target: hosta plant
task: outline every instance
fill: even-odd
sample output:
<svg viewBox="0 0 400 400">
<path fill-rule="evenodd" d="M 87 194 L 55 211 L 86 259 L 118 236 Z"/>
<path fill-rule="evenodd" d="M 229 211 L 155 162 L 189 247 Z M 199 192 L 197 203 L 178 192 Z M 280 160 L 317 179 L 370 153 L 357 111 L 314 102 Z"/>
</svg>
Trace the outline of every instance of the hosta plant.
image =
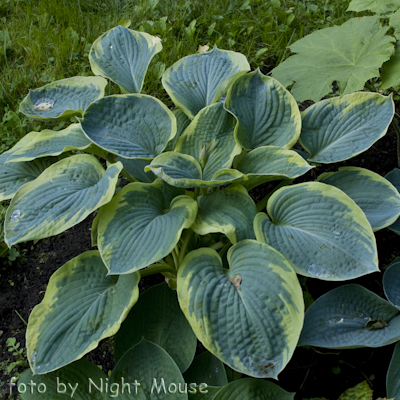
<svg viewBox="0 0 400 400">
<path fill-rule="evenodd" d="M 0 158 L 0 200 L 12 199 L 6 215 L 5 240 L 8 245 L 55 236 L 95 213 L 91 243 L 98 248 L 84 253 L 64 264 L 50 279 L 43 301 L 32 310 L 27 329 L 27 351 L 31 369 L 24 373 L 19 383 L 23 399 L 51 398 L 59 388 L 69 398 L 76 382 L 75 397 L 80 399 L 112 397 L 129 381 L 131 393 L 118 393 L 123 398 L 154 399 L 162 390 L 167 398 L 238 399 L 292 399 L 294 395 L 261 378 L 276 378 L 288 363 L 297 345 L 313 344 L 314 336 L 321 332 L 317 345 L 329 347 L 379 346 L 400 340 L 396 307 L 359 287 L 345 286 L 340 306 L 325 314 L 325 302 L 316 302 L 305 320 L 302 290 L 297 275 L 324 280 L 343 281 L 379 271 L 374 231 L 394 224 L 400 214 L 400 194 L 390 181 L 364 168 L 348 167 L 320 175 L 315 181 L 292 182 L 317 166 L 347 160 L 369 148 L 386 133 L 394 113 L 393 99 L 379 94 L 358 92 L 316 103 L 301 113 L 294 98 L 278 81 L 251 69 L 243 54 L 217 49 L 183 58 L 166 70 L 161 82 L 177 108 L 171 111 L 159 99 L 140 93 L 149 62 L 162 47 L 160 39 L 119 26 L 102 35 L 92 46 L 89 58 L 94 77 L 73 77 L 30 91 L 19 110 L 33 118 L 45 119 L 75 116 L 77 121 L 62 131 L 31 132 Z M 353 318 L 355 310 L 350 301 L 361 303 L 364 324 L 353 338 L 332 335 L 342 326 L 324 322 L 324 330 L 314 330 L 314 313 L 324 313 L 327 318 Z M 116 366 L 109 377 L 82 358 L 103 339 L 115 335 Z M 152 287 L 139 297 L 138 283 L 142 277 L 161 272 L 168 284 Z M 277 185 L 256 204 L 248 192 L 274 180 Z M 223 365 L 249 377 L 228 383 Z M 104 96 L 108 78 L 121 87 L 121 95 Z M 193 360 L 197 339 L 209 350 Z M 31 379 L 37 383 L 35 391 L 23 390 Z M 299 141 L 304 151 L 292 149 Z M 127 185 L 119 185 L 121 173 Z"/>
</svg>

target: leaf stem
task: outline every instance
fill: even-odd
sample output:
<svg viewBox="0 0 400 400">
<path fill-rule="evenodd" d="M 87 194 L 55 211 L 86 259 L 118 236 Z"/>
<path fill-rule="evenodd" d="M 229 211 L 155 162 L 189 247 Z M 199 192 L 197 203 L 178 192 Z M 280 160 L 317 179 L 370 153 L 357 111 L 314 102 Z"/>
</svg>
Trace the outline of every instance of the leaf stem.
<svg viewBox="0 0 400 400">
<path fill-rule="evenodd" d="M 220 240 L 219 242 L 212 244 L 214 245 L 209 246 L 209 248 L 217 251 L 223 248 L 224 246 L 224 245 Z"/>
<path fill-rule="evenodd" d="M 143 277 L 151 275 L 158 273 L 168 273 L 172 274 L 176 277 L 176 270 L 170 266 L 166 265 L 158 264 L 154 264 L 140 271 L 141 278 L 142 277 Z"/>
<path fill-rule="evenodd" d="M 179 250 L 177 244 L 174 249 L 172 251 L 172 253 L 171 253 L 174 260 L 175 268 L 178 269 L 179 265 Z"/>
<path fill-rule="evenodd" d="M 177 270 L 181 264 L 184 258 L 187 253 L 187 250 L 193 233 L 193 229 L 189 229 L 183 241 L 182 246 L 180 250 L 179 257 L 179 266 L 177 266 Z"/>
<path fill-rule="evenodd" d="M 268 201 L 271 196 L 279 189 L 290 184 L 295 179 L 285 179 L 279 184 L 266 196 L 257 204 L 257 212 L 260 212 L 265 208 Z"/>
</svg>

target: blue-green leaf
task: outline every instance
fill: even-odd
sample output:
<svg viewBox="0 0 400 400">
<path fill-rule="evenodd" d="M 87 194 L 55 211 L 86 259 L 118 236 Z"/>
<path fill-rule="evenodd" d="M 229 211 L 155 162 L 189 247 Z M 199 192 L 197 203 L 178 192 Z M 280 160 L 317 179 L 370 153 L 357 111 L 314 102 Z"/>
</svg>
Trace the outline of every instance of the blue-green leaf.
<svg viewBox="0 0 400 400">
<path fill-rule="evenodd" d="M 383 276 L 383 286 L 385 294 L 390 303 L 394 305 L 396 308 L 400 309 L 400 261 L 395 260 L 386 270 Z"/>
<path fill-rule="evenodd" d="M 150 171 L 145 172 L 145 168 L 149 163 L 149 161 L 137 159 L 128 159 L 121 157 L 117 157 L 116 161 L 120 161 L 123 165 L 124 170 L 130 174 L 133 178 L 140 182 L 147 183 L 152 183 L 157 177 Z"/>
<path fill-rule="evenodd" d="M 398 192 L 400 192 L 400 169 L 396 168 L 395 168 L 386 175 L 385 178 L 395 186 Z M 400 235 L 400 217 L 388 228 L 391 230 L 399 235 Z"/>
<path fill-rule="evenodd" d="M 400 342 L 398 342 L 395 347 L 393 354 L 387 373 L 386 383 L 387 393 L 388 398 L 391 399 L 391 398 L 398 399 L 400 395 Z"/>
</svg>

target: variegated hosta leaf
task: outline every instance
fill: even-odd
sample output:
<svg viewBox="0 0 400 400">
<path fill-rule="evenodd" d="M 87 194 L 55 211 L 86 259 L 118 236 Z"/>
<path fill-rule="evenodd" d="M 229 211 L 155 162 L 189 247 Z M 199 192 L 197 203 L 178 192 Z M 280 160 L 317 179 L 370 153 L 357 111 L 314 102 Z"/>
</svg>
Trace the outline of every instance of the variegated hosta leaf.
<svg viewBox="0 0 400 400">
<path fill-rule="evenodd" d="M 389 181 L 377 174 L 366 169 L 355 167 L 341 167 L 338 172 L 324 173 L 318 177 L 318 181 L 335 186 L 348 195 L 363 210 L 374 232 L 392 224 L 400 216 L 400 195 L 396 189 Z"/>
<path fill-rule="evenodd" d="M 45 238 L 59 234 L 82 221 L 92 212 L 110 201 L 113 196 L 119 173 L 122 169 L 122 163 L 112 164 L 105 172 L 99 161 L 91 155 L 76 155 L 64 159 L 46 169 L 38 178 L 20 188 L 14 197 L 7 211 L 5 225 L 5 241 L 9 247 L 20 242 Z"/>
<path fill-rule="evenodd" d="M 98 346 L 99 341 L 116 333 L 131 308 L 136 302 L 139 296 L 138 283 L 140 279 L 139 272 L 119 277 L 107 276 L 107 270 L 102 261 L 98 251 L 88 251 L 71 260 L 54 273 L 50 279 L 43 301 L 34 308 L 29 318 L 27 330 L 27 354 L 32 371 L 36 374 L 43 374 L 53 371 L 78 359 Z"/>
<path fill-rule="evenodd" d="M 277 385 L 271 382 L 252 378 L 246 378 L 233 381 L 221 389 L 221 390 L 215 398 L 215 400 L 234 400 L 238 399 L 243 400 L 293 400 L 296 393 L 289 393 Z"/>
<path fill-rule="evenodd" d="M 400 260 L 396 259 L 386 270 L 383 276 L 383 286 L 385 294 L 390 303 L 400 310 Z"/>
<path fill-rule="evenodd" d="M 150 171 L 145 172 L 145 168 L 150 162 L 146 160 L 134 159 L 128 159 L 121 157 L 117 157 L 116 161 L 120 161 L 123 165 L 124 170 L 130 174 L 135 179 L 140 182 L 147 183 L 152 183 L 157 177 Z"/>
<path fill-rule="evenodd" d="M 187 390 L 188 390 L 181 373 L 178 367 L 172 358 L 163 348 L 152 342 L 142 338 L 140 342 L 126 352 L 123 357 L 119 360 L 112 372 L 109 383 L 110 387 L 114 383 L 119 383 L 122 389 L 121 382 L 137 382 L 136 390 L 132 384 L 131 395 L 127 390 L 119 392 L 118 399 L 125 400 L 137 399 L 140 400 L 157 400 L 161 399 L 166 400 L 188 400 Z"/>
<path fill-rule="evenodd" d="M 90 104 L 98 99 L 103 97 L 107 81 L 100 77 L 78 77 L 69 78 L 56 81 L 35 90 L 30 90 L 28 94 L 20 105 L 19 110 L 22 114 L 35 119 L 52 119 L 70 117 L 76 115 L 82 115 Z"/>
<path fill-rule="evenodd" d="M 346 160 L 359 154 L 371 147 L 376 141 L 385 135 L 394 114 L 394 105 L 392 96 L 387 97 L 376 93 L 367 93 L 357 92 L 354 93 L 321 101 L 311 106 L 302 113 L 302 128 L 300 138 L 301 145 L 310 153 L 309 162 L 330 163 Z"/>
<path fill-rule="evenodd" d="M 349 5 L 348 9 L 345 11 L 352 11 L 359 12 L 369 10 L 378 14 L 382 14 L 390 12 L 395 11 L 399 8 L 399 3 L 395 0 L 352 0 Z"/>
<path fill-rule="evenodd" d="M 162 347 L 174 360 L 183 373 L 192 363 L 196 351 L 197 339 L 179 306 L 177 298 L 176 292 L 170 289 L 165 283 L 161 283 L 146 290 L 141 296 L 137 304 L 132 309 L 123 323 L 115 339 L 115 358 L 116 362 L 133 346 L 138 343 L 144 338 Z"/>
<path fill-rule="evenodd" d="M 50 164 L 50 162 L 46 160 L 36 160 L 29 162 L 19 162 L 6 164 L 7 159 L 12 156 L 12 151 L 10 150 L 0 155 L 0 201 L 11 199 L 20 188 L 25 184 L 37 178 Z"/>
<path fill-rule="evenodd" d="M 89 139 L 105 150 L 126 158 L 151 160 L 164 150 L 168 141 L 176 135 L 176 119 L 172 112 L 159 100 L 151 96 L 138 94 L 129 95 L 120 95 L 108 96 L 92 104 L 84 114 L 84 118 L 80 121 L 82 129 Z"/>
<path fill-rule="evenodd" d="M 343 393 L 342 393 L 338 399 L 339 400 L 372 400 L 373 396 L 373 392 L 366 381 L 364 381 L 353 387 L 348 389 Z"/>
<path fill-rule="evenodd" d="M 185 57 L 179 60 L 166 70 L 162 78 L 162 84 L 176 106 L 182 109 L 189 118 L 193 118 L 201 109 L 218 101 L 229 88 L 233 81 L 250 69 L 250 65 L 244 55 L 236 52 L 218 49 L 216 45 L 212 51 L 200 54 L 196 54 Z"/>
<path fill-rule="evenodd" d="M 392 398 L 396 399 L 400 398 L 400 378 L 399 380 L 400 374 L 400 342 L 398 342 L 395 347 L 391 361 L 388 369 L 386 381 L 386 386 L 388 399 Z"/>
<path fill-rule="evenodd" d="M 316 300 L 307 310 L 304 323 L 304 327 L 300 337 L 299 346 L 310 345 L 328 348 L 380 347 L 395 342 L 400 339 L 400 318 L 399 311 L 391 304 L 377 295 L 359 285 L 351 284 L 342 286 L 330 291 Z"/>
<path fill-rule="evenodd" d="M 226 235 L 233 244 L 245 239 L 255 239 L 253 227 L 253 220 L 257 213 L 256 206 L 246 190 L 241 185 L 237 184 L 207 195 L 198 197 L 198 201 L 199 207 L 197 216 L 192 228 L 195 232 L 201 235 L 220 232 Z"/>
<path fill-rule="evenodd" d="M 183 229 L 189 228 L 193 223 L 197 213 L 197 202 L 188 196 L 176 196 L 166 210 L 163 193 L 159 188 L 159 182 L 157 181 L 152 184 L 134 183 L 125 186 L 113 199 L 110 203 L 101 208 L 98 229 L 98 246 L 104 262 L 111 274 L 124 274 L 139 270 L 161 259 L 170 253 L 178 242 Z"/>
<path fill-rule="evenodd" d="M 301 129 L 301 117 L 299 109 L 295 100 L 291 94 L 276 80 L 263 74 L 258 70 L 240 77 L 235 81 L 230 90 L 224 105 L 225 109 L 232 113 L 238 119 L 238 125 L 235 135 L 236 141 L 244 148 L 248 150 L 254 149 L 258 147 L 271 145 L 286 148 L 291 148 L 297 141 L 299 137 Z"/>
<path fill-rule="evenodd" d="M 209 179 L 205 179 L 200 165 L 196 159 L 189 155 L 176 152 L 166 152 L 155 158 L 145 169 L 145 171 L 151 171 L 157 176 L 169 184 L 173 186 L 184 188 L 200 187 L 202 188 L 217 187 L 229 183 L 238 182 L 243 179 L 243 175 L 241 172 L 231 169 L 222 169 L 218 171 Z"/>
<path fill-rule="evenodd" d="M 101 35 L 94 43 L 90 51 L 89 57 L 91 68 L 94 74 L 106 77 L 118 84 L 125 93 L 140 93 L 148 66 L 153 56 L 162 50 L 161 40 L 157 37 L 152 36 L 146 33 L 134 31 L 121 26 L 118 26 Z"/>
<path fill-rule="evenodd" d="M 303 322 L 304 305 L 300 286 L 296 275 L 288 261 L 273 248 L 253 240 L 245 240 L 233 246 L 228 253 L 229 269 L 224 269 L 221 258 L 215 250 L 203 248 L 188 253 L 178 271 L 177 284 L 178 296 L 181 308 L 199 339 L 208 350 L 235 370 L 254 377 L 276 377 L 290 359 L 296 346 Z"/>
<path fill-rule="evenodd" d="M 395 168 L 386 175 L 385 178 L 395 186 L 398 192 L 400 192 L 400 169 L 396 168 Z M 400 216 L 393 224 L 389 226 L 389 229 L 396 233 L 400 236 Z"/>
<path fill-rule="evenodd" d="M 64 152 L 72 150 L 83 150 L 89 147 L 92 143 L 83 133 L 79 124 L 72 124 L 67 128 L 60 131 L 44 130 L 40 132 L 32 132 L 23 137 L 11 150 L 11 154 L 8 158 L 6 162 L 17 162 L 33 160 L 40 157 L 61 155 Z"/>
<path fill-rule="evenodd" d="M 94 388 L 99 387 L 106 382 L 107 376 L 98 366 L 86 360 L 82 359 L 66 366 L 56 371 L 43 375 L 33 375 L 30 369 L 24 371 L 18 381 L 18 385 L 21 389 L 20 394 L 23 400 L 66 400 L 72 398 L 76 400 L 104 400 L 104 394 Z M 35 385 L 30 385 L 32 381 Z M 90 380 L 93 382 L 90 386 Z M 89 391 L 89 385 L 91 390 Z M 26 389 L 24 393 L 22 391 Z"/>
<path fill-rule="evenodd" d="M 193 157 L 199 162 L 202 168 L 204 180 L 211 180 L 214 175 L 222 169 L 231 167 L 234 157 L 241 152 L 241 148 L 236 142 L 234 138 L 234 132 L 236 124 L 235 118 L 224 109 L 222 102 L 202 109 L 193 120 L 179 139 L 175 148 L 176 152 L 184 153 Z"/>
<path fill-rule="evenodd" d="M 332 186 L 317 182 L 309 182 L 285 187 L 275 192 L 270 198 L 267 205 L 267 210 L 271 221 L 265 213 L 259 213 L 254 220 L 254 227 L 257 240 L 267 243 L 282 253 L 293 265 L 297 273 L 306 276 L 327 280 L 346 280 L 361 276 L 378 270 L 377 252 L 375 238 L 371 227 L 362 210 L 346 195 L 340 190 Z"/>
<path fill-rule="evenodd" d="M 167 144 L 166 151 L 173 151 L 179 138 L 183 133 L 189 125 L 192 120 L 187 117 L 185 113 L 181 110 L 177 109 L 173 111 L 177 121 L 177 132 L 174 138 Z"/>
<path fill-rule="evenodd" d="M 251 151 L 242 157 L 235 168 L 246 175 L 246 179 L 242 184 L 249 190 L 263 183 L 275 180 L 286 179 L 294 179 L 304 174 L 313 168 L 298 154 L 294 151 L 290 150 L 286 150 L 276 146 L 260 147 Z"/>
</svg>

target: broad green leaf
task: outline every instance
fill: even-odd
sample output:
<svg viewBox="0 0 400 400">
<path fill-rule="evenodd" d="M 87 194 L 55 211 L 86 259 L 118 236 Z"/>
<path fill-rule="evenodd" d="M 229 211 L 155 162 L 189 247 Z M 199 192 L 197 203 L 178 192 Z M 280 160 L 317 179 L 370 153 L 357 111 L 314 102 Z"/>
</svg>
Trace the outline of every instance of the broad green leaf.
<svg viewBox="0 0 400 400">
<path fill-rule="evenodd" d="M 386 175 L 385 178 L 395 186 L 398 192 L 400 192 L 400 169 L 396 168 L 395 168 Z M 400 217 L 388 228 L 391 230 L 399 235 L 400 235 Z"/>
<path fill-rule="evenodd" d="M 6 164 L 7 159 L 12 156 L 12 150 L 5 152 L 0 155 L 0 201 L 11 199 L 15 194 L 23 185 L 36 179 L 51 163 L 46 160 L 36 160 L 29 162 L 22 162 Z"/>
<path fill-rule="evenodd" d="M 178 140 L 174 151 L 189 155 L 196 159 L 202 167 L 204 180 L 211 180 L 214 175 L 220 170 L 231 167 L 234 157 L 240 153 L 241 149 L 234 139 L 234 132 L 236 124 L 235 118 L 224 109 L 222 103 L 218 103 L 207 107 L 200 111 L 189 125 L 183 134 Z"/>
<path fill-rule="evenodd" d="M 378 271 L 378 262 L 375 238 L 371 227 L 362 210 L 345 194 L 340 190 L 332 186 L 317 182 L 309 182 L 281 188 L 272 195 L 267 204 L 267 210 L 269 217 L 263 213 L 259 213 L 254 219 L 254 227 L 257 240 L 268 244 L 282 253 L 291 263 L 299 274 L 320 279 L 337 281 L 350 279 Z"/>
<path fill-rule="evenodd" d="M 277 385 L 271 382 L 252 378 L 247 378 L 234 381 L 223 387 L 214 400 L 238 400 L 236 399 L 245 400 L 294 400 L 295 393 L 289 393 Z"/>
<path fill-rule="evenodd" d="M 398 89 L 400 85 L 400 75 L 399 71 L 400 67 L 400 44 L 396 43 L 395 48 L 395 52 L 389 60 L 383 64 L 381 71 L 381 84 L 380 88 L 385 90 L 392 87 Z"/>
<path fill-rule="evenodd" d="M 108 96 L 93 103 L 84 114 L 84 118 L 80 121 L 82 129 L 89 139 L 105 150 L 125 158 L 151 160 L 163 151 L 168 143 L 176 134 L 176 119 L 173 113 L 159 100 L 151 96 L 138 94 Z"/>
<path fill-rule="evenodd" d="M 97 243 L 103 260 L 111 275 L 120 274 L 125 274 L 142 269 L 168 255 L 179 241 L 183 229 L 189 228 L 194 221 L 197 213 L 197 202 L 188 196 L 176 196 L 166 210 L 163 192 L 158 188 L 159 182 L 157 181 L 152 184 L 138 183 L 132 183 L 126 186 L 114 197 L 110 203 L 100 209 L 99 213 L 98 238 Z"/>
<path fill-rule="evenodd" d="M 243 180 L 243 174 L 238 171 L 230 169 L 222 169 L 217 172 L 209 179 L 205 179 L 200 165 L 194 157 L 176 152 L 166 152 L 155 158 L 145 169 L 145 171 L 151 171 L 157 176 L 162 179 L 170 185 L 183 188 L 202 187 L 202 188 L 217 187 L 229 183 L 238 182 Z"/>
<path fill-rule="evenodd" d="M 354 93 L 341 97 L 337 97 L 321 101 L 311 106 L 302 113 L 302 130 L 300 138 L 300 142 L 303 147 L 310 155 L 307 162 L 326 163 L 332 163 L 345 160 L 355 156 L 368 149 L 379 139 L 385 135 L 394 115 L 394 105 L 392 96 L 385 96 L 375 93 Z"/>
<path fill-rule="evenodd" d="M 188 396 L 188 400 L 214 400 L 221 389 L 220 387 L 215 387 L 202 385 L 197 387 L 192 384 L 192 386 L 191 387 L 189 383 Z M 195 389 L 197 391 L 193 393 L 192 393 Z"/>
<path fill-rule="evenodd" d="M 207 195 L 198 197 L 198 201 L 199 207 L 197 216 L 192 228 L 195 232 L 201 235 L 220 232 L 226 235 L 233 244 L 245 239 L 255 239 L 253 227 L 253 221 L 257 212 L 255 203 L 248 194 L 247 190 L 242 186 L 237 184 Z"/>
<path fill-rule="evenodd" d="M 294 151 L 290 150 L 286 150 L 276 146 L 260 147 L 251 151 L 242 157 L 236 166 L 236 169 L 245 174 L 246 178 L 242 184 L 248 191 L 263 183 L 275 180 L 286 179 L 294 179 L 304 174 L 313 168 L 298 154 Z"/>
<path fill-rule="evenodd" d="M 83 114 L 88 106 L 93 102 L 103 97 L 107 81 L 100 77 L 81 77 L 77 77 L 69 78 L 56 81 L 35 90 L 30 90 L 28 94 L 20 105 L 19 111 L 29 117 L 36 119 L 53 119 L 69 117 Z"/>
<path fill-rule="evenodd" d="M 398 399 L 400 395 L 400 342 L 398 342 L 395 347 L 391 361 L 387 372 L 386 383 L 387 393 L 388 399 L 391 398 Z"/>
<path fill-rule="evenodd" d="M 339 400 L 372 400 L 373 396 L 373 392 L 366 381 L 363 381 L 354 387 L 350 388 L 343 393 L 338 399 Z"/>
<path fill-rule="evenodd" d="M 391 304 L 377 295 L 359 285 L 349 284 L 337 288 L 320 297 L 307 309 L 304 322 L 304 327 L 300 337 L 299 346 L 310 345 L 328 348 L 380 347 L 395 342 L 400 339 L 400 318 L 399 311 Z"/>
<path fill-rule="evenodd" d="M 192 363 L 196 351 L 197 339 L 179 306 L 177 298 L 176 292 L 170 289 L 165 283 L 161 283 L 146 290 L 141 296 L 137 304 L 132 309 L 123 323 L 115 339 L 115 358 L 116 362 L 133 346 L 138 343 L 143 338 L 157 344 L 165 350 L 174 360 L 183 373 Z"/>
<path fill-rule="evenodd" d="M 318 181 L 335 186 L 348 195 L 363 210 L 374 232 L 392 224 L 400 216 L 400 195 L 395 188 L 389 181 L 377 174 L 366 169 L 355 167 L 343 167 L 337 172 L 324 173 L 318 177 Z"/>
<path fill-rule="evenodd" d="M 75 155 L 60 161 L 46 169 L 37 179 L 22 186 L 14 197 L 7 211 L 5 223 L 5 241 L 10 248 L 14 244 L 30 240 L 42 239 L 59 234 L 82 221 L 91 213 L 112 199 L 119 174 L 122 168 L 122 163 L 112 164 L 105 172 L 99 161 L 91 155 Z"/>
<path fill-rule="evenodd" d="M 254 377 L 276 377 L 290 359 L 296 346 L 302 326 L 304 309 L 302 293 L 297 277 L 288 261 L 273 248 L 253 240 L 243 240 L 229 249 L 228 254 L 229 269 L 224 269 L 221 258 L 215 250 L 203 248 L 188 253 L 178 271 L 177 288 L 180 306 L 198 338 L 209 351 L 233 369 Z"/>
<path fill-rule="evenodd" d="M 122 390 L 122 381 L 133 383 L 137 383 L 137 385 L 131 385 L 130 395 L 128 390 L 119 392 L 118 399 L 125 400 L 160 400 L 158 399 L 184 400 L 188 399 L 187 388 L 179 368 L 171 357 L 163 348 L 152 342 L 142 339 L 139 343 L 126 352 L 116 365 L 111 375 L 109 384 L 118 383 Z M 106 396 L 107 400 L 112 396 Z"/>
<path fill-rule="evenodd" d="M 245 55 L 231 51 L 223 50 L 214 47 L 214 49 L 206 53 L 190 55 L 179 60 L 166 70 L 162 78 L 162 84 L 176 106 L 183 110 L 189 118 L 193 118 L 201 109 L 218 101 L 230 87 L 234 80 L 251 69 Z"/>
<path fill-rule="evenodd" d="M 299 109 L 294 98 L 279 82 L 272 78 L 264 75 L 258 70 L 242 76 L 235 81 L 228 94 L 224 105 L 225 109 L 233 114 L 238 119 L 238 126 L 235 132 L 235 139 L 242 147 L 248 150 L 254 149 L 258 147 L 272 145 L 290 149 L 297 142 L 301 129 L 301 117 Z"/>
<path fill-rule="evenodd" d="M 400 10 L 398 10 L 390 16 L 389 22 L 389 26 L 393 28 L 394 28 L 394 35 L 398 41 L 400 37 Z M 400 3 L 398 3 L 399 8 L 400 7 Z"/>
<path fill-rule="evenodd" d="M 352 0 L 349 5 L 348 9 L 345 11 L 351 11 L 360 12 L 368 10 L 379 14 L 383 14 L 389 12 L 396 11 L 400 6 L 399 0 Z"/>
<path fill-rule="evenodd" d="M 72 398 L 76 400 L 104 400 L 103 393 L 95 390 L 95 386 L 99 387 L 102 382 L 106 382 L 107 376 L 99 367 L 88 361 L 82 359 L 66 366 L 56 371 L 43 375 L 33 375 L 30 369 L 24 371 L 18 381 L 18 386 L 20 390 L 20 395 L 23 400 L 66 400 Z M 30 386 L 32 381 L 37 385 Z M 93 384 L 89 383 L 91 379 Z"/>
<path fill-rule="evenodd" d="M 124 170 L 130 174 L 133 178 L 140 182 L 147 183 L 152 183 L 157 177 L 150 171 L 145 172 L 145 168 L 149 163 L 149 161 L 137 159 L 128 159 L 121 157 L 117 157 L 116 161 L 120 161 L 123 165 Z"/>
<path fill-rule="evenodd" d="M 390 265 L 386 270 L 383 276 L 382 281 L 385 294 L 390 303 L 396 307 L 396 308 L 400 309 L 400 259 L 396 261 Z"/>
<path fill-rule="evenodd" d="M 292 95 L 300 102 L 307 100 L 317 101 L 332 91 L 332 83 L 336 81 L 342 95 L 363 89 L 365 82 L 372 78 L 379 76 L 379 67 L 392 56 L 394 38 L 385 35 L 389 27 L 381 27 L 378 17 L 372 17 L 352 18 L 341 25 L 315 31 L 291 45 L 290 50 L 297 54 L 290 57 L 273 70 L 273 76 L 285 86 L 295 83 L 291 91 Z"/>
<path fill-rule="evenodd" d="M 115 334 L 131 308 L 136 303 L 139 294 L 138 283 L 140 279 L 139 272 L 119 277 L 107 276 L 107 271 L 101 259 L 98 251 L 88 251 L 69 261 L 52 275 L 46 290 L 45 296 L 41 303 L 35 307 L 30 315 L 27 330 L 27 354 L 32 371 L 36 374 L 46 374 L 79 359 L 90 351 L 96 348 L 101 340 Z"/>
<path fill-rule="evenodd" d="M 57 156 L 67 151 L 76 150 L 83 150 L 87 148 L 92 144 L 83 133 L 79 124 L 72 124 L 67 128 L 60 131 L 44 130 L 40 132 L 32 132 L 23 137 L 10 151 L 11 153 L 6 162 L 15 162 L 30 161 L 40 157 L 51 156 Z"/>
<path fill-rule="evenodd" d="M 195 357 L 193 362 L 189 368 L 184 374 L 185 381 L 188 383 L 195 383 L 199 384 L 204 383 L 209 386 L 218 387 L 226 386 L 228 382 L 224 364 L 217 358 L 209 352 L 206 351 Z"/>
<path fill-rule="evenodd" d="M 94 43 L 90 51 L 89 57 L 91 68 L 94 74 L 103 76 L 108 78 L 120 86 L 125 93 L 140 93 L 142 89 L 145 75 L 149 64 L 154 55 L 158 53 L 162 50 L 162 46 L 160 38 L 152 36 L 146 33 L 134 31 L 121 26 L 118 26 L 101 35 Z"/>
<path fill-rule="evenodd" d="M 177 132 L 174 138 L 167 144 L 166 151 L 173 151 L 179 138 L 187 128 L 191 121 L 182 110 L 178 109 L 173 111 L 177 121 Z"/>
</svg>

